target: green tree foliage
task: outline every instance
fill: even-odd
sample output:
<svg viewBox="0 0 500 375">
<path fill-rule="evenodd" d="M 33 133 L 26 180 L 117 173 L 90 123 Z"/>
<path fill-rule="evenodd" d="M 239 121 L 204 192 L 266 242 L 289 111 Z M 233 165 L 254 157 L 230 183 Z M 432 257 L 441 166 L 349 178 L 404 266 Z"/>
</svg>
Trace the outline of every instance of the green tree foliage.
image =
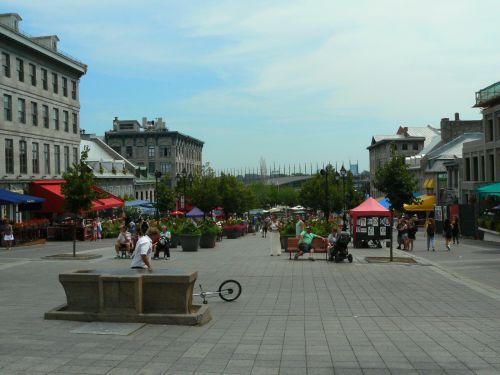
<svg viewBox="0 0 500 375">
<path fill-rule="evenodd" d="M 327 165 L 325 169 L 327 175 L 316 174 L 315 176 L 305 182 L 302 186 L 299 193 L 300 201 L 302 205 L 316 210 L 321 209 L 325 211 L 328 205 L 330 211 L 342 211 L 342 200 L 343 196 L 341 179 L 336 174 L 334 169 L 331 165 Z M 328 200 L 327 202 L 326 187 L 328 184 Z M 347 194 L 347 187 L 346 185 L 346 196 Z"/>
<path fill-rule="evenodd" d="M 220 202 L 225 212 L 226 216 L 233 213 L 240 215 L 252 207 L 254 199 L 254 195 L 242 182 L 238 181 L 236 177 L 224 174 L 222 174 L 218 180 L 218 191 L 220 198 Z"/>
<path fill-rule="evenodd" d="M 62 192 L 65 198 L 65 206 L 68 211 L 75 214 L 80 214 L 84 211 L 89 210 L 92 206 L 92 201 L 96 198 L 97 194 L 93 188 L 94 184 L 94 176 L 91 168 L 87 166 L 85 162 L 88 157 L 89 147 L 85 146 L 81 154 L 80 162 L 71 166 L 63 175 L 65 182 L 62 186 Z"/>
<path fill-rule="evenodd" d="M 292 187 L 282 187 L 271 185 L 267 185 L 262 182 L 256 182 L 249 186 L 249 188 L 252 192 L 255 198 L 255 207 L 268 207 L 278 205 L 278 204 L 283 205 L 293 206 L 298 204 L 299 200 L 299 195 L 297 189 Z"/>
<path fill-rule="evenodd" d="M 218 181 L 212 168 L 206 165 L 202 170 L 201 173 L 196 174 L 193 179 L 192 184 L 189 190 L 189 200 L 192 205 L 197 207 L 202 210 L 205 214 L 209 212 L 219 205 L 221 199 L 220 198 L 218 186 Z"/>
<path fill-rule="evenodd" d="M 404 204 L 410 204 L 415 202 L 416 200 L 413 195 L 417 185 L 415 180 L 405 163 L 404 155 L 399 154 L 392 148 L 391 157 L 390 161 L 383 166 L 378 168 L 373 182 L 375 187 L 379 190 L 385 193 L 386 198 L 388 198 L 391 204 L 391 209 L 401 212 Z"/>
<path fill-rule="evenodd" d="M 158 210 L 165 213 L 176 209 L 176 204 L 178 196 L 177 191 L 169 186 L 171 186 L 170 175 L 164 175 L 158 184 L 157 198 Z"/>
</svg>

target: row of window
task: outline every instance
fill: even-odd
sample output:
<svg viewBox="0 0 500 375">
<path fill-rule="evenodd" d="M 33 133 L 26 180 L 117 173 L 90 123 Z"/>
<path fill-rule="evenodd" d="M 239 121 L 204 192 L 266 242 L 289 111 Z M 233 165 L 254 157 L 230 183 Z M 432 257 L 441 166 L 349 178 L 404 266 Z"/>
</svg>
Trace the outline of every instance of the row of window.
<svg viewBox="0 0 500 375">
<path fill-rule="evenodd" d="M 54 94 L 59 94 L 59 88 L 60 86 L 63 97 L 68 97 L 69 91 L 73 100 L 77 100 L 78 84 L 76 80 L 70 80 L 71 87 L 68 86 L 68 78 L 63 76 L 59 77 L 58 73 L 51 72 L 51 79 L 50 83 L 51 89 Z M 40 68 L 40 73 L 38 73 L 38 69 L 36 65 L 32 63 L 28 63 L 28 80 L 32 87 L 37 87 L 40 75 L 41 84 L 43 89 L 49 91 L 49 75 L 48 70 L 44 68 Z M 18 82 L 26 82 L 25 63 L 23 59 L 15 57 L 15 65 L 16 63 L 15 72 Z M 2 61 L 2 68 L 3 76 L 7 78 L 11 78 L 11 61 L 10 54 L 3 52 L 1 53 Z"/>
<path fill-rule="evenodd" d="M 171 157 L 174 153 L 175 149 L 171 146 L 160 146 L 160 157 Z M 134 146 L 125 146 L 125 158 L 134 158 Z M 156 158 L 156 146 L 148 146 L 148 158 Z M 142 146 L 136 146 L 135 157 L 139 158 L 142 157 L 143 151 Z M 114 146 L 112 147 L 117 153 L 122 154 L 122 148 L 119 146 Z M 192 151 L 188 152 L 188 156 L 194 157 L 196 152 Z M 201 160 L 201 153 L 199 152 L 195 155 L 199 158 L 196 160 Z M 180 149 L 177 154 L 182 157 L 183 153 Z"/>
<path fill-rule="evenodd" d="M 34 126 L 38 126 L 40 121 L 44 128 L 50 128 L 50 122 L 49 105 L 41 105 L 41 118 L 39 118 L 39 107 L 37 102 L 31 101 L 29 104 L 30 113 L 29 114 L 29 122 Z M 65 132 L 70 132 L 70 111 L 62 110 L 62 119 L 60 116 L 60 110 L 54 106 L 52 109 L 52 129 L 56 130 L 60 130 L 61 126 Z M 27 108 L 26 100 L 22 98 L 17 98 L 17 122 L 24 124 L 28 123 Z M 3 98 L 4 116 L 4 121 L 12 121 L 13 117 L 13 109 L 12 96 L 10 95 L 4 94 Z M 72 132 L 77 135 L 78 132 L 78 114 L 72 111 L 71 116 L 71 122 Z"/>
<path fill-rule="evenodd" d="M 19 158 L 18 160 L 19 174 L 38 174 L 43 173 L 47 175 L 54 174 L 59 175 L 63 172 L 68 170 L 70 166 L 70 157 L 72 156 L 72 163 L 76 164 L 78 160 L 79 151 L 78 147 L 73 147 L 71 156 L 70 155 L 70 146 L 62 146 L 63 155 L 61 160 L 61 145 L 54 145 L 51 151 L 51 144 L 43 144 L 43 150 L 40 150 L 40 144 L 37 142 L 31 142 L 31 149 L 28 149 L 28 143 L 24 140 L 18 141 L 18 151 Z M 5 173 L 14 175 L 16 167 L 15 154 L 14 149 L 15 145 L 13 139 L 5 139 Z M 51 168 L 51 160 L 54 159 L 53 172 Z M 31 162 L 31 169 L 28 173 L 29 159 Z M 43 172 L 40 172 L 40 163 L 42 162 Z M 40 160 L 40 152 L 42 152 L 42 160 Z M 64 169 L 60 170 L 62 166 Z"/>
<path fill-rule="evenodd" d="M 472 157 L 467 157 L 464 159 L 465 175 L 465 181 L 495 181 L 495 158 L 493 154 L 487 155 L 488 160 L 488 164 L 486 167 L 485 160 L 485 156 L 481 154 L 480 158 L 477 156 Z"/>
</svg>

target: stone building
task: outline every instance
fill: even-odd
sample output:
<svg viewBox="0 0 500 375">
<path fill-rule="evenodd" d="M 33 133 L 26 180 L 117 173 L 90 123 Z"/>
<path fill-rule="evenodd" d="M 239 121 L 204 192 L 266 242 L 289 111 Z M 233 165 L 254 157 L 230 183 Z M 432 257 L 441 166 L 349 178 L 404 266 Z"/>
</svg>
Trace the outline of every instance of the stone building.
<svg viewBox="0 0 500 375">
<path fill-rule="evenodd" d="M 500 181 L 500 81 L 483 89 L 476 93 L 476 100 L 475 107 L 482 109 L 481 129 L 484 134 L 484 138 L 473 142 L 465 143 L 463 147 L 463 161 L 461 170 L 462 174 L 461 195 L 461 199 L 462 203 L 473 203 L 476 198 L 476 190 L 478 187 Z"/>
<path fill-rule="evenodd" d="M 170 175 L 172 184 L 175 184 L 175 176 L 185 169 L 187 173 L 194 173 L 202 168 L 202 151 L 204 142 L 176 131 L 169 131 L 161 118 L 152 121 L 142 118 L 142 124 L 135 120 L 121 120 L 114 118 L 113 130 L 105 132 L 105 141 L 111 148 L 137 166 L 146 168 L 149 175 L 154 175 L 155 171 L 159 171 L 164 175 Z"/>
<path fill-rule="evenodd" d="M 1 56 L 0 83 L 1 110 L 0 133 L 0 186 L 16 191 L 21 191 L 27 188 L 28 182 L 37 179 L 60 179 L 65 170 L 79 158 L 80 131 L 79 118 L 80 107 L 79 96 L 79 80 L 87 72 L 87 66 L 58 50 L 58 37 L 54 35 L 33 37 L 19 31 L 20 16 L 16 13 L 0 14 L 0 52 Z"/>
<path fill-rule="evenodd" d="M 434 143 L 439 134 L 439 130 L 429 125 L 423 127 L 399 127 L 395 135 L 377 135 L 373 136 L 370 146 L 368 146 L 370 163 L 370 195 L 377 197 L 383 194 L 373 186 L 373 181 L 378 168 L 387 163 L 391 157 L 391 150 L 394 149 L 398 153 L 407 157 L 419 154 L 424 148 Z"/>
</svg>

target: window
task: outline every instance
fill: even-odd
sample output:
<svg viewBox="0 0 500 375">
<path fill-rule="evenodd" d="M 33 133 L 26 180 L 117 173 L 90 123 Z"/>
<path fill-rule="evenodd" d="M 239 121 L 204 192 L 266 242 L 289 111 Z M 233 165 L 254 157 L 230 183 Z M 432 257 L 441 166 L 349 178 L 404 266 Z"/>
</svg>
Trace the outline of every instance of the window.
<svg viewBox="0 0 500 375">
<path fill-rule="evenodd" d="M 36 78 L 36 67 L 35 65 L 30 63 L 29 66 L 29 71 L 30 79 L 32 86 L 36 86 L 37 82 Z"/>
<path fill-rule="evenodd" d="M 150 174 L 154 174 L 156 169 L 155 162 L 149 162 L 148 165 L 148 173 Z"/>
<path fill-rule="evenodd" d="M 52 77 L 53 93 L 57 94 L 58 92 L 58 75 L 56 73 L 52 73 Z"/>
<path fill-rule="evenodd" d="M 10 67 L 10 55 L 4 52 L 2 52 L 2 62 L 3 72 L 5 77 L 9 77 L 11 76 Z"/>
<path fill-rule="evenodd" d="M 33 174 L 38 174 L 39 172 L 39 147 L 38 143 L 32 143 L 32 170 Z"/>
<path fill-rule="evenodd" d="M 44 90 L 48 90 L 48 74 L 46 69 L 42 68 L 41 67 L 42 79 L 42 86 Z"/>
<path fill-rule="evenodd" d="M 48 144 L 44 144 L 44 173 L 47 175 L 51 173 L 50 170 L 50 145 Z"/>
<path fill-rule="evenodd" d="M 490 178 L 489 181 L 495 181 L 495 169 L 494 160 L 494 156 L 495 155 L 491 154 L 489 156 Z"/>
<path fill-rule="evenodd" d="M 27 174 L 27 146 L 26 141 L 19 141 L 19 155 L 20 173 L 23 174 Z"/>
<path fill-rule="evenodd" d="M 69 115 L 68 111 L 63 111 L 63 118 L 64 130 L 65 132 L 69 132 Z"/>
<path fill-rule="evenodd" d="M 62 84 L 63 96 L 66 97 L 68 96 L 67 78 L 66 77 L 62 77 Z"/>
<path fill-rule="evenodd" d="M 47 105 L 42 105 L 42 112 L 43 124 L 45 128 L 49 128 L 49 109 Z"/>
<path fill-rule="evenodd" d="M 60 146 L 58 145 L 54 145 L 54 153 L 55 169 L 55 173 L 59 175 L 61 172 L 61 159 Z"/>
<path fill-rule="evenodd" d="M 32 121 L 32 125 L 34 126 L 38 126 L 38 106 L 36 102 L 31 102 L 31 107 Z"/>
<path fill-rule="evenodd" d="M 57 108 L 53 108 L 53 116 L 54 128 L 55 130 L 59 130 L 59 110 Z"/>
<path fill-rule="evenodd" d="M 478 157 L 473 157 L 473 174 L 474 180 L 472 181 L 478 181 L 479 179 L 479 175 L 478 171 L 479 167 L 478 161 Z"/>
<path fill-rule="evenodd" d="M 485 137 L 486 135 L 487 142 L 493 141 L 494 139 L 494 130 L 493 119 L 488 119 L 487 122 L 487 129 Z"/>
<path fill-rule="evenodd" d="M 5 139 L 5 167 L 6 173 L 13 174 L 14 172 L 14 157 L 13 140 L 11 139 Z"/>
<path fill-rule="evenodd" d="M 21 82 L 24 82 L 24 62 L 22 59 L 16 58 L 16 71 L 18 76 L 18 80 Z"/>
<path fill-rule="evenodd" d="M 18 98 L 18 122 L 25 124 L 26 122 L 26 108 L 25 99 Z"/>
<path fill-rule="evenodd" d="M 481 166 L 480 181 L 486 181 L 485 164 L 485 159 L 484 155 L 482 156 L 481 157 Z"/>
<path fill-rule="evenodd" d="M 71 95 L 72 99 L 76 100 L 77 98 L 77 85 L 76 81 L 71 80 L 73 81 L 71 81 L 72 87 Z"/>
<path fill-rule="evenodd" d="M 4 120 L 7 121 L 12 121 L 12 97 L 9 95 L 4 94 Z"/>
<path fill-rule="evenodd" d="M 471 181 L 470 164 L 470 158 L 465 158 L 465 180 L 467 181 Z"/>
<path fill-rule="evenodd" d="M 155 147 L 153 146 L 149 146 L 148 149 L 148 157 L 150 158 L 154 158 L 155 156 Z"/>
<path fill-rule="evenodd" d="M 75 166 L 78 162 L 78 149 L 79 148 L 75 147 L 73 149 L 73 164 L 75 164 Z"/>
<path fill-rule="evenodd" d="M 170 147 L 168 146 L 163 146 L 162 149 L 162 153 L 163 157 L 169 157 L 171 156 Z"/>
<path fill-rule="evenodd" d="M 131 146 L 126 146 L 126 157 L 128 158 L 132 158 L 133 156 L 133 147 Z"/>
<path fill-rule="evenodd" d="M 72 119 L 73 133 L 77 134 L 78 132 L 77 113 L 76 115 L 76 113 L 72 113 Z"/>
<path fill-rule="evenodd" d="M 161 163 L 160 166 L 160 171 L 163 173 L 169 173 L 170 171 L 170 163 Z"/>
<path fill-rule="evenodd" d="M 419 148 L 419 144 L 417 143 L 413 143 L 413 150 L 418 150 Z"/>
<path fill-rule="evenodd" d="M 407 143 L 403 143 L 401 146 L 401 150 L 408 150 L 408 145 Z"/>
<path fill-rule="evenodd" d="M 70 166 L 70 159 L 69 150 L 69 146 L 64 146 L 64 170 L 67 172 Z"/>
</svg>

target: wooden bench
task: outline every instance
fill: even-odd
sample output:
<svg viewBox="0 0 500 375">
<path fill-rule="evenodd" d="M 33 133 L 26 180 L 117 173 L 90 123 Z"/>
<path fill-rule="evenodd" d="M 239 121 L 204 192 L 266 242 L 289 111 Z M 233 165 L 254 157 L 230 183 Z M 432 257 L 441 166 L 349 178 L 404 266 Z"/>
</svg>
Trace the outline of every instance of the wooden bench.
<svg viewBox="0 0 500 375">
<path fill-rule="evenodd" d="M 323 241 L 318 238 L 314 238 L 313 241 L 312 246 L 314 250 L 314 254 L 319 253 L 325 253 L 326 257 L 325 259 L 328 260 L 328 256 L 327 243 Z M 289 237 L 287 240 L 287 248 L 285 249 L 289 254 L 289 259 L 293 258 L 292 257 L 292 252 L 296 254 L 299 250 L 298 245 L 298 239 L 295 237 Z"/>
</svg>

